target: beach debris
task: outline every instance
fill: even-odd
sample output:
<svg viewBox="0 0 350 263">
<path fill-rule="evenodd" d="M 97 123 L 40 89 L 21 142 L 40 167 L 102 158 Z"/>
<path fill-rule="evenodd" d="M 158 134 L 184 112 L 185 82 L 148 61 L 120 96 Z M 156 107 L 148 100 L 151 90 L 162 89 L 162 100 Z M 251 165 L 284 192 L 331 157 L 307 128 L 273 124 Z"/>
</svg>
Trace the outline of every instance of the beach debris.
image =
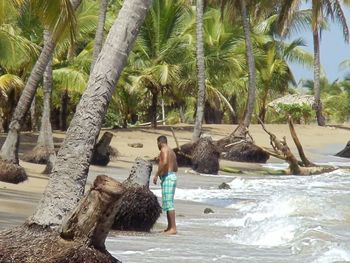
<svg viewBox="0 0 350 263">
<path fill-rule="evenodd" d="M 128 146 L 134 148 L 143 148 L 143 144 L 141 143 L 129 143 Z"/>
<path fill-rule="evenodd" d="M 27 180 L 27 175 L 24 169 L 24 168 L 17 164 L 8 162 L 5 161 L 0 159 L 0 181 L 10 183 L 17 184 L 26 180 Z"/>
<path fill-rule="evenodd" d="M 110 153 L 111 155 L 110 149 L 112 148 L 109 148 L 113 135 L 111 132 L 105 132 L 102 136 L 101 138 L 96 145 L 95 145 L 91 162 L 92 165 L 106 166 L 109 163 L 110 159 Z"/>
<path fill-rule="evenodd" d="M 228 173 L 237 174 L 243 174 L 243 171 L 239 169 L 232 167 L 228 166 L 224 166 L 220 165 L 220 171 Z"/>
<path fill-rule="evenodd" d="M 105 241 L 112 225 L 117 206 L 124 191 L 124 188 L 121 183 L 105 175 L 98 175 L 95 180 L 94 183 L 77 205 L 73 211 L 67 215 L 58 231 L 27 223 L 15 228 L 0 233 L 1 262 L 27 262 L 31 261 L 40 262 L 59 262 L 63 263 L 74 262 L 88 262 L 95 263 L 100 262 L 113 263 L 120 262 L 111 255 L 105 248 Z"/>
<path fill-rule="evenodd" d="M 209 174 L 218 174 L 219 168 L 219 161 L 220 153 L 214 144 L 212 139 L 210 138 L 212 137 L 203 137 L 205 138 L 200 138 L 196 143 L 196 145 L 192 154 L 192 169 L 200 173 Z"/>
<path fill-rule="evenodd" d="M 155 224 L 161 213 L 161 208 L 157 198 L 149 188 L 149 183 L 152 170 L 152 162 L 137 158 L 134 163 L 129 176 L 123 183 L 126 190 L 121 198 L 121 202 L 118 204 L 113 226 L 112 228 L 116 230 L 131 231 L 140 231 L 149 232 Z"/>
<path fill-rule="evenodd" d="M 339 152 L 336 154 L 334 155 L 340 157 L 350 158 L 350 141 L 348 141 L 344 149 Z"/>
<path fill-rule="evenodd" d="M 230 185 L 224 182 L 222 183 L 218 186 L 218 189 L 225 189 L 226 190 L 231 189 Z"/>
<path fill-rule="evenodd" d="M 207 214 L 214 213 L 213 209 L 209 208 L 205 208 L 204 210 L 204 214 Z"/>
<path fill-rule="evenodd" d="M 273 149 L 271 150 L 266 148 L 262 148 L 271 155 L 277 158 L 284 160 L 289 163 L 289 167 L 285 174 L 302 175 L 308 175 L 319 174 L 333 171 L 337 169 L 337 168 L 330 166 L 317 166 L 308 160 L 305 155 L 303 149 L 295 131 L 293 123 L 291 116 L 289 116 L 288 121 L 290 130 L 293 140 L 297 147 L 301 161 L 298 161 L 288 146 L 286 140 L 286 136 L 281 140 L 277 138 L 277 136 L 267 130 L 264 124 L 258 116 L 258 119 L 263 129 L 270 137 L 270 143 Z"/>
</svg>

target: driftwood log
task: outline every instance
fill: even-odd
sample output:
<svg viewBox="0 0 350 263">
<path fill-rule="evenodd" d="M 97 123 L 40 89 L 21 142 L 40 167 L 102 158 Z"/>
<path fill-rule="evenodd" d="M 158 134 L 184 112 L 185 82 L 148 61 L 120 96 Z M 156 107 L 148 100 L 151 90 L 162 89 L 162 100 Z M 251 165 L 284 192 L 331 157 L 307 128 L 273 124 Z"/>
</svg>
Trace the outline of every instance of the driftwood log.
<svg viewBox="0 0 350 263">
<path fill-rule="evenodd" d="M 140 231 L 149 232 L 152 228 L 159 217 L 161 213 L 161 208 L 156 196 L 149 189 L 149 185 L 152 168 L 151 162 L 138 158 L 137 158 L 131 170 L 129 177 L 123 182 L 123 186 L 127 189 L 121 198 L 121 201 L 117 207 L 116 215 L 114 220 L 113 229 L 125 231 Z"/>
<path fill-rule="evenodd" d="M 273 151 L 265 148 L 264 150 L 271 154 L 273 156 L 284 160 L 289 163 L 289 167 L 285 174 L 302 175 L 308 175 L 319 174 L 329 172 L 336 170 L 336 167 L 324 166 L 317 166 L 313 164 L 313 163 L 309 161 L 304 153 L 302 146 L 298 138 L 294 128 L 293 122 L 291 117 L 289 117 L 289 126 L 292 137 L 295 143 L 302 161 L 298 161 L 294 154 L 291 151 L 287 144 L 285 136 L 282 140 L 277 138 L 277 136 L 267 130 L 263 122 L 258 118 L 261 125 L 263 129 L 270 137 L 270 141 Z"/>
<path fill-rule="evenodd" d="M 92 165 L 96 165 L 105 166 L 109 163 L 110 159 L 110 155 L 115 152 L 112 152 L 111 149 L 110 144 L 113 137 L 113 134 L 109 132 L 105 132 L 100 139 L 96 145 L 95 145 L 93 154 L 91 162 Z"/>
<path fill-rule="evenodd" d="M 117 206 L 124 191 L 122 184 L 107 176 L 97 176 L 91 188 L 79 203 L 74 211 L 71 212 L 64 221 L 60 230 L 58 231 L 36 225 L 30 225 L 26 224 L 10 230 L 0 232 L 0 262 L 53 262 L 57 263 L 80 262 L 98 263 L 103 262 L 119 262 L 117 259 L 113 258 L 105 248 L 104 243 L 114 219 Z"/>
</svg>

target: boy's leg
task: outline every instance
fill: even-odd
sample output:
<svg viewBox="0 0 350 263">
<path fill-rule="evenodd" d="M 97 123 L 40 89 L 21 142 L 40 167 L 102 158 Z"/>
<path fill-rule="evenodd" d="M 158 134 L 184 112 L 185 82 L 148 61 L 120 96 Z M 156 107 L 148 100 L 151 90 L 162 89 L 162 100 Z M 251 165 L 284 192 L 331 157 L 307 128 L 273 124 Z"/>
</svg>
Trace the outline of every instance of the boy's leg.
<svg viewBox="0 0 350 263">
<path fill-rule="evenodd" d="M 175 210 L 169 210 L 171 211 L 167 211 L 168 223 L 169 225 L 170 223 L 170 228 L 166 231 L 164 232 L 167 234 L 176 234 L 177 232 L 176 225 L 175 214 Z"/>
</svg>

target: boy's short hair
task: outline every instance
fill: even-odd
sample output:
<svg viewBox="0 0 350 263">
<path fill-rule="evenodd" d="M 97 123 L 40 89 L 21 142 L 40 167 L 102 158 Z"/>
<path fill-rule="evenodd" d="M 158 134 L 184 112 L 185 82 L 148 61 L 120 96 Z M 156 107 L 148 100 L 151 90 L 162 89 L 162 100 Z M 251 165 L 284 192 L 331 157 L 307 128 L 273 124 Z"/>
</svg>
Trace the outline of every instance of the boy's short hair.
<svg viewBox="0 0 350 263">
<path fill-rule="evenodd" d="M 157 139 L 157 141 L 160 145 L 162 143 L 167 144 L 167 137 L 163 135 L 161 137 L 160 135 Z"/>
</svg>

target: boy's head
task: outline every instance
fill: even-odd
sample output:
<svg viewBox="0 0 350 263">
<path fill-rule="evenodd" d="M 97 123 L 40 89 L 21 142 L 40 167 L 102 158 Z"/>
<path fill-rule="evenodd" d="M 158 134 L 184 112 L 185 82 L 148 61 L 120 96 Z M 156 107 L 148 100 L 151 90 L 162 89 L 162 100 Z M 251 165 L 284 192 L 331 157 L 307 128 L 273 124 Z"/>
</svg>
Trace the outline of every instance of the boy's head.
<svg viewBox="0 0 350 263">
<path fill-rule="evenodd" d="M 167 140 L 166 136 L 162 135 L 161 137 L 160 135 L 157 139 L 157 142 L 159 150 L 162 148 L 162 145 L 167 144 Z"/>
</svg>

